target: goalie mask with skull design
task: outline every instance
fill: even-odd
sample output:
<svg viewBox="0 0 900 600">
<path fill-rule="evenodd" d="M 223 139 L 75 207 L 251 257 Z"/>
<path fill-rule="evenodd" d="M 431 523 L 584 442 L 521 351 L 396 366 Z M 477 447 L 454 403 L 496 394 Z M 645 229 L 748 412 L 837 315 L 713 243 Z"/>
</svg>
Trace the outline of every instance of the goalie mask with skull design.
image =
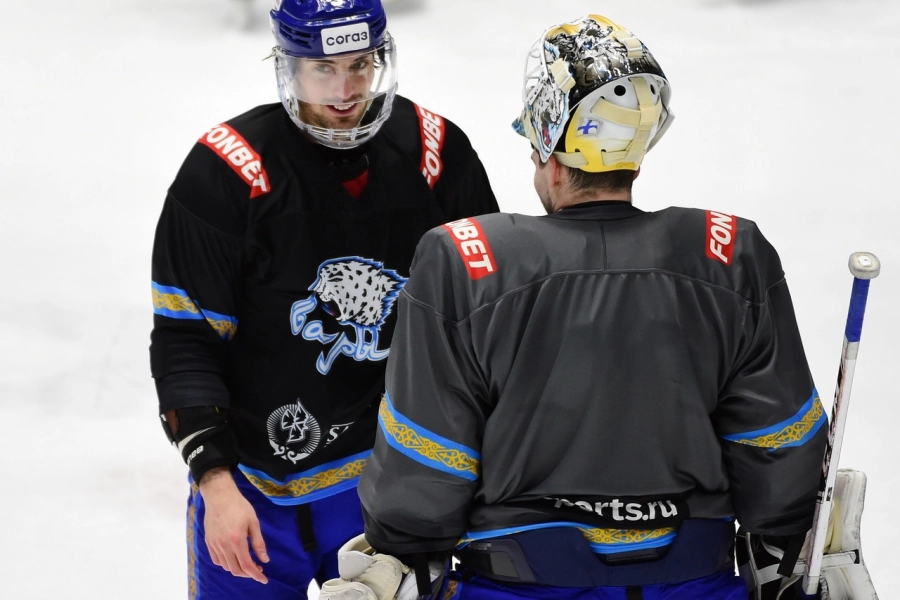
<svg viewBox="0 0 900 600">
<path fill-rule="evenodd" d="M 576 21 L 555 26 L 545 31 L 529 52 L 524 77 L 522 114 L 513 124 L 514 129 L 529 140 L 544 163 L 553 155 L 564 165 L 590 172 L 601 172 L 624 169 L 635 170 L 639 168 L 645 154 L 663 135 L 674 118 L 670 106 L 671 87 L 661 68 L 643 43 L 629 31 L 600 15 L 589 15 Z"/>
</svg>

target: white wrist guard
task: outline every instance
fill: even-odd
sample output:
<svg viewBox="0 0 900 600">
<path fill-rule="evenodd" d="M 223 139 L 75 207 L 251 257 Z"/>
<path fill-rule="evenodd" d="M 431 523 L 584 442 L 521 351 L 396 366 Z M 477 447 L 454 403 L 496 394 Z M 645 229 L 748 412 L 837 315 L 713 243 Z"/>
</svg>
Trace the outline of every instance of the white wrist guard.
<svg viewBox="0 0 900 600">
<path fill-rule="evenodd" d="M 839 469 L 836 478 L 832 507 L 824 550 L 820 582 L 820 594 L 822 600 L 860 599 L 877 600 L 877 595 L 864 562 L 861 549 L 860 526 L 865 497 L 866 477 L 862 471 L 847 469 Z M 785 550 L 767 544 L 754 534 L 747 534 L 739 543 L 746 543 L 748 562 L 740 565 L 740 570 L 750 590 L 752 600 L 765 600 L 792 597 L 787 591 L 791 586 L 798 585 L 805 572 L 809 534 L 790 577 L 780 577 L 776 572 Z"/>
<path fill-rule="evenodd" d="M 319 600 L 415 600 L 419 598 L 415 576 L 411 569 L 393 556 L 377 553 L 366 540 L 362 533 L 343 545 L 338 552 L 338 570 L 341 578 L 327 581 L 322 585 L 319 596 Z"/>
</svg>

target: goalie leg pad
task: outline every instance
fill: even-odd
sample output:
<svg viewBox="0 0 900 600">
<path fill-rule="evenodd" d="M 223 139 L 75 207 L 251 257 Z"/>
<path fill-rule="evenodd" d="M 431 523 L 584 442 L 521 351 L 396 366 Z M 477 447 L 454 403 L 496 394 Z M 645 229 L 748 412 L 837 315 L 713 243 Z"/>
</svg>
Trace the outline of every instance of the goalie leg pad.
<svg viewBox="0 0 900 600">
<path fill-rule="evenodd" d="M 820 592 L 822 600 L 877 600 L 876 593 L 862 556 L 860 530 L 866 485 L 865 472 L 851 469 L 841 469 L 837 472 L 832 508 L 822 564 Z M 740 572 L 747 584 L 752 600 L 783 600 L 794 597 L 793 590 L 804 574 L 806 567 L 807 545 L 805 545 L 790 577 L 779 577 L 776 572 L 784 551 L 759 535 L 739 531 L 737 549 Z"/>
<path fill-rule="evenodd" d="M 834 523 L 832 535 L 826 543 L 822 574 L 821 595 L 823 600 L 877 600 L 877 596 L 870 576 L 863 560 L 860 532 L 867 480 L 864 472 L 851 469 L 839 469 L 836 478 L 834 497 L 835 508 L 830 519 Z M 850 555 L 847 557 L 856 559 L 852 562 L 828 567 L 826 561 L 830 556 Z"/>
</svg>

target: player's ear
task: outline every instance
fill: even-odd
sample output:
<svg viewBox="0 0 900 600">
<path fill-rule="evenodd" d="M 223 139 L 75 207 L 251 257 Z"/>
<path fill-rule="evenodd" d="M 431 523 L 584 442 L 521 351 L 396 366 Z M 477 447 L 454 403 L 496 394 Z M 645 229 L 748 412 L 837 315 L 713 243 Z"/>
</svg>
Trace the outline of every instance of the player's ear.
<svg viewBox="0 0 900 600">
<path fill-rule="evenodd" d="M 639 168 L 634 172 L 633 180 L 636 180 L 639 176 L 641 171 L 641 167 L 637 167 Z"/>
<path fill-rule="evenodd" d="M 559 187 L 563 181 L 565 167 L 551 154 L 546 164 L 550 171 L 549 176 L 549 182 L 552 187 Z"/>
</svg>

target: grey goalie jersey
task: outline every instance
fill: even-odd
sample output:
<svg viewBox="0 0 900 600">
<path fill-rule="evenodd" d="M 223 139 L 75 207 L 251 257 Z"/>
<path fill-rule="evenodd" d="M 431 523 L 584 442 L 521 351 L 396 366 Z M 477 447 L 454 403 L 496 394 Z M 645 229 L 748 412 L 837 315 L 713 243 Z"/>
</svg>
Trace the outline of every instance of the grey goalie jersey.
<svg viewBox="0 0 900 600">
<path fill-rule="evenodd" d="M 547 526 L 578 527 L 598 553 L 670 543 L 682 518 L 736 519 L 751 532 L 781 536 L 805 531 L 811 524 L 827 433 L 827 419 L 811 378 L 779 257 L 752 221 L 713 211 L 674 208 L 648 213 L 622 202 L 594 202 L 540 217 L 499 214 L 461 220 L 431 230 L 420 242 L 408 282 L 401 294 L 375 448 L 359 484 L 369 542 L 381 551 L 398 553 L 446 550 L 471 541 Z"/>
</svg>

